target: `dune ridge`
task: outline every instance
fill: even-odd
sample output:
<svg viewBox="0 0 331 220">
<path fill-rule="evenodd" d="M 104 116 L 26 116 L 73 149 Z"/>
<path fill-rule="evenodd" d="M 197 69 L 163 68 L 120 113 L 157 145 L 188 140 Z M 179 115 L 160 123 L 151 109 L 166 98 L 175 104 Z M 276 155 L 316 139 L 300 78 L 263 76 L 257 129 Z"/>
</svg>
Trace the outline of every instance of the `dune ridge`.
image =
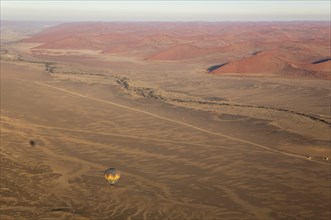
<svg viewBox="0 0 331 220">
<path fill-rule="evenodd" d="M 24 40 L 25 43 L 42 43 L 33 49 L 37 54 L 37 50 L 57 49 L 66 50 L 72 49 L 100 51 L 104 56 L 113 55 L 129 56 L 150 62 L 167 62 L 171 61 L 188 62 L 192 60 L 212 65 L 227 62 L 225 66 L 209 72 L 218 75 L 226 73 L 234 73 L 243 75 L 259 75 L 263 74 L 294 77 L 330 79 L 330 62 L 315 64 L 311 64 L 317 60 L 330 55 L 323 48 L 330 48 L 330 41 L 325 22 L 263 23 L 252 24 L 248 23 L 165 23 L 150 23 L 146 22 L 136 23 L 87 23 L 85 22 L 64 24 L 49 28 Z M 317 36 L 313 30 L 324 30 Z M 310 41 L 314 37 L 315 41 Z"/>
</svg>

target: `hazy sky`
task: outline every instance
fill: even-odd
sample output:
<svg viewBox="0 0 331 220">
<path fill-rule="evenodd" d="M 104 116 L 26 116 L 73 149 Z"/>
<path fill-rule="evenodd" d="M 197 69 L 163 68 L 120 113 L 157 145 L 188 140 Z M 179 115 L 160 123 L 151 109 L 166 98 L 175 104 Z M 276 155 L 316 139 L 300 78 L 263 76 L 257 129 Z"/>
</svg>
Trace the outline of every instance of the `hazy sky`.
<svg viewBox="0 0 331 220">
<path fill-rule="evenodd" d="M 298 20 L 326 20 L 330 21 L 330 0 L 306 0 L 302 1 L 296 0 L 289 1 L 281 0 L 266 0 L 252 1 L 248 0 L 222 1 L 159 1 L 155 0 L 145 1 L 134 0 L 130 1 L 49 1 L 45 0 L 35 1 L 22 0 L 22 1 L 1 0 L 1 20 L 33 20 L 56 21 L 275 21 Z"/>
</svg>

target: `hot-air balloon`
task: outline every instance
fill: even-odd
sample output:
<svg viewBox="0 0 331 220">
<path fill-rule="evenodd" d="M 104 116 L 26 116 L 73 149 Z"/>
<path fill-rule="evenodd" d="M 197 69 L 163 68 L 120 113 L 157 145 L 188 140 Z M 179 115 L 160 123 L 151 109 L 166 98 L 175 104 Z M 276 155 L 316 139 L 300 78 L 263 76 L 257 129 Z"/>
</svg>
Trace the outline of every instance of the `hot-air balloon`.
<svg viewBox="0 0 331 220">
<path fill-rule="evenodd" d="M 115 168 L 111 168 L 107 169 L 104 173 L 105 179 L 112 185 L 113 185 L 117 182 L 120 177 L 120 172 Z"/>
</svg>

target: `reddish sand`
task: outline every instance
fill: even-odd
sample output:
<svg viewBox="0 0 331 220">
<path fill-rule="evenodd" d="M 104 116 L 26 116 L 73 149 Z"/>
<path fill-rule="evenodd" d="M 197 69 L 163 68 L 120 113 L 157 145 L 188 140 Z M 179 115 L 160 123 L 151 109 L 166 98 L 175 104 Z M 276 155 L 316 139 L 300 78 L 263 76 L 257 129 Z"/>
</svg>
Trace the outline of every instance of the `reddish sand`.
<svg viewBox="0 0 331 220">
<path fill-rule="evenodd" d="M 249 57 L 234 61 L 227 64 L 220 68 L 212 72 L 216 73 L 272 73 L 277 71 L 279 72 L 283 70 L 286 66 L 287 63 L 277 56 L 277 51 L 263 51 L 253 55 L 249 56 Z"/>
<path fill-rule="evenodd" d="M 193 58 L 208 55 L 222 51 L 221 50 L 221 49 L 216 47 L 214 48 L 202 48 L 188 44 L 180 44 L 182 45 L 177 45 L 175 46 L 160 52 L 150 56 L 149 59 L 152 60 L 180 60 Z"/>
<path fill-rule="evenodd" d="M 323 62 L 322 63 L 314 64 L 309 64 L 305 65 L 305 68 L 315 71 L 322 71 L 327 72 L 325 71 L 330 71 L 331 67 L 331 60 Z"/>
<path fill-rule="evenodd" d="M 200 67 L 205 70 L 211 66 L 223 63 L 227 64 L 211 72 L 215 74 L 233 73 L 238 74 L 260 74 L 330 79 L 330 61 L 313 65 L 313 62 L 330 56 L 330 49 L 329 22 L 323 22 L 255 23 L 123 23 L 91 23 L 72 23 L 59 25 L 39 33 L 23 41 L 30 43 L 43 43 L 36 49 L 74 49 L 95 50 L 106 55 L 113 55 L 120 54 L 150 61 L 188 61 L 192 59 L 205 65 Z"/>
<path fill-rule="evenodd" d="M 331 219 L 330 179 L 330 123 L 330 80 L 305 80 L 309 77 L 326 78 L 327 72 L 320 72 L 329 66 L 330 46 L 326 23 L 230 23 L 179 23 L 90 23 L 59 25 L 33 36 L 24 43 L 17 42 L 36 33 L 38 29 L 26 30 L 25 22 L 17 28 L 4 27 L 1 22 L 0 73 L 0 113 L 1 164 L 0 169 L 0 220 L 23 219 L 160 219 L 164 220 L 183 219 L 271 220 L 290 219 Z M 111 187 L 104 177 L 104 170 L 114 166 L 121 172 L 121 179 Z M 244 72 L 230 75 L 220 72 L 226 70 Z M 206 69 L 215 70 L 208 75 Z"/>
</svg>

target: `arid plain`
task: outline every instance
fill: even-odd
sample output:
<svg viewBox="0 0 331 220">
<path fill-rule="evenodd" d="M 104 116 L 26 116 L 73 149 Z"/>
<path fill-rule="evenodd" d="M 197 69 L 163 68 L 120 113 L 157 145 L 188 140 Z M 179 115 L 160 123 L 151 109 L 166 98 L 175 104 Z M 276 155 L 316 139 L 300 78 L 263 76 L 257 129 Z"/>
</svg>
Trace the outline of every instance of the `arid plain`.
<svg viewBox="0 0 331 220">
<path fill-rule="evenodd" d="M 3 22 L 1 32 L 1 219 L 253 219 L 330 219 L 330 122 L 330 28 L 328 22 L 254 23 L 80 23 L 55 24 Z M 122 175 L 116 186 L 109 186 L 102 173 L 109 167 L 117 167 Z"/>
</svg>

